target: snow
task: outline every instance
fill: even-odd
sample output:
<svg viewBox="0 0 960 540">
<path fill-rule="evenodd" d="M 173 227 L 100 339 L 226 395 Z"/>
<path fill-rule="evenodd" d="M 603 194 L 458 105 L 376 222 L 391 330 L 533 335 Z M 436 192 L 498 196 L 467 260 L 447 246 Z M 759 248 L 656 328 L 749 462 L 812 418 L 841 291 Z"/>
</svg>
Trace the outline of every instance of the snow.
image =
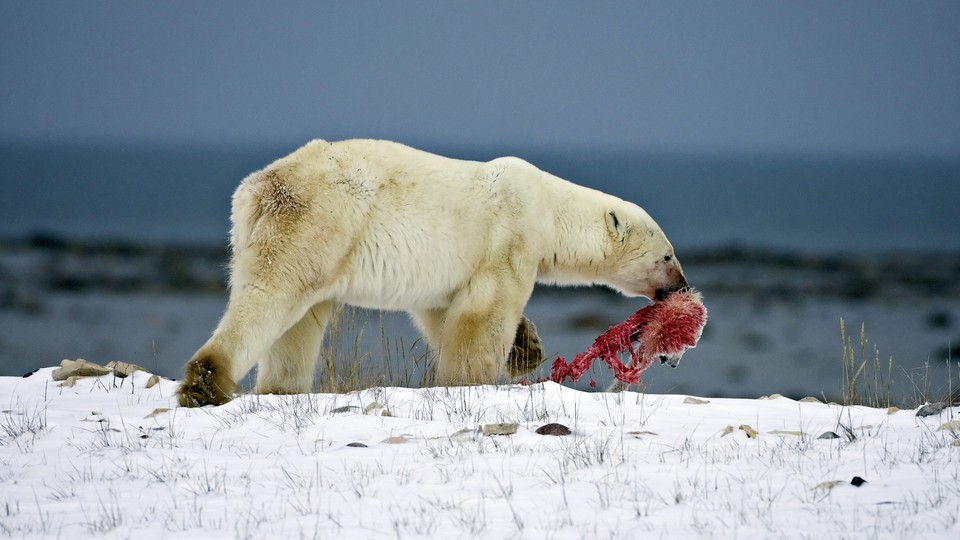
<svg viewBox="0 0 960 540">
<path fill-rule="evenodd" d="M 552 383 L 452 388 L 373 388 L 356 393 L 240 397 L 223 406 L 187 410 L 175 406 L 176 382 L 165 380 L 147 389 L 149 374 L 81 379 L 72 387 L 58 387 L 47 367 L 26 378 L 0 377 L 0 536 L 23 538 L 379 538 L 383 537 L 490 538 L 960 538 L 960 432 L 957 407 L 921 419 L 915 412 L 799 402 L 784 398 L 695 400 L 682 395 L 586 393 Z M 482 435 L 483 424 L 518 423 L 515 435 Z M 534 430 L 553 421 L 572 428 L 570 436 L 543 436 Z M 857 475 L 867 482 L 858 488 L 849 482 Z M 840 438 L 819 439 L 828 430 Z"/>
</svg>

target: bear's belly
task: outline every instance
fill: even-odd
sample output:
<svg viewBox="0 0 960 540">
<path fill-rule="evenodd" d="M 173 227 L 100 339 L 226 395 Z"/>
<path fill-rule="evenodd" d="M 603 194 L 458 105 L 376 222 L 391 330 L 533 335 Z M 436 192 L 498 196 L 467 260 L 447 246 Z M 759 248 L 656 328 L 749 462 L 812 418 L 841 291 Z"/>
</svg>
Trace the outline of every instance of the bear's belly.
<svg viewBox="0 0 960 540">
<path fill-rule="evenodd" d="M 396 292 L 392 293 L 382 290 L 352 290 L 345 294 L 339 296 L 338 301 L 344 304 L 371 309 L 395 311 L 407 311 L 440 308 L 449 304 L 449 295 L 430 294 L 429 292 L 407 292 L 403 295 Z"/>
<path fill-rule="evenodd" d="M 394 310 L 409 310 L 439 308 L 448 305 L 453 292 L 457 288 L 449 283 L 449 276 L 429 275 L 422 274 L 418 277 L 391 272 L 354 272 L 344 278 L 343 283 L 334 291 L 338 301 L 346 304 L 373 309 Z"/>
<path fill-rule="evenodd" d="M 473 256 L 458 249 L 455 242 L 448 243 L 436 238 L 427 239 L 418 235 L 400 235 L 395 230 L 389 242 L 382 237 L 377 241 L 360 242 L 332 291 L 338 301 L 351 305 L 374 309 L 405 310 L 438 308 L 448 306 L 453 295 L 469 279 L 471 270 L 475 267 Z"/>
</svg>

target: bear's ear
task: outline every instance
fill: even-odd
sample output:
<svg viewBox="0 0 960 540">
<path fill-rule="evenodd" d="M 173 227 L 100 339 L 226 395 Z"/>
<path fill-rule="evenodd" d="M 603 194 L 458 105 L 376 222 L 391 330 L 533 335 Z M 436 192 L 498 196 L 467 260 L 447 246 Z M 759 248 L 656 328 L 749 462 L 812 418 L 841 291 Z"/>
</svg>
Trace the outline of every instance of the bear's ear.
<svg viewBox="0 0 960 540">
<path fill-rule="evenodd" d="M 625 238 L 626 234 L 626 224 L 619 219 L 615 211 L 611 209 L 607 211 L 606 218 L 607 227 L 611 235 L 618 239 L 622 242 Z"/>
</svg>

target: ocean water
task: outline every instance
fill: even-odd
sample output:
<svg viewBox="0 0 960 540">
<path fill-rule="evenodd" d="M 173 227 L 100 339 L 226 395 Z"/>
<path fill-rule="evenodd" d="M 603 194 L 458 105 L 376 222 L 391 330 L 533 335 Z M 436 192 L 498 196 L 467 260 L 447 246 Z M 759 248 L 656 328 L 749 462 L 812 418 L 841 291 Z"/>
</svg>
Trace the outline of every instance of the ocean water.
<svg viewBox="0 0 960 540">
<path fill-rule="evenodd" d="M 841 158 L 647 155 L 614 152 L 429 148 L 438 153 L 469 159 L 486 160 L 501 155 L 517 155 L 558 176 L 626 198 L 645 208 L 662 226 L 682 258 L 684 249 L 733 245 L 814 252 L 880 251 L 960 251 L 960 220 L 956 216 L 960 195 L 960 159 Z M 233 189 L 246 175 L 293 150 L 294 146 L 236 148 L 129 146 L 0 145 L 0 234 L 10 236 L 45 231 L 76 237 L 159 241 L 224 242 L 229 228 L 229 203 Z"/>
</svg>

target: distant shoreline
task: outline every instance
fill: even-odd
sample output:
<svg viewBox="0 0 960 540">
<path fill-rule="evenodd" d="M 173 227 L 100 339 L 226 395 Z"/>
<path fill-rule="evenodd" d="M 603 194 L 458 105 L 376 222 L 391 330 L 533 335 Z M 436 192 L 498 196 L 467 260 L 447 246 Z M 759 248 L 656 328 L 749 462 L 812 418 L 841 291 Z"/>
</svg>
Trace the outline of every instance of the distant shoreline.
<svg viewBox="0 0 960 540">
<path fill-rule="evenodd" d="M 721 246 L 681 250 L 679 254 L 686 270 L 697 287 L 711 294 L 779 296 L 781 300 L 800 295 L 853 300 L 881 295 L 912 296 L 960 296 L 960 251 L 910 252 L 899 250 L 868 252 L 814 252 L 802 250 L 774 249 L 731 244 Z M 0 274 L 6 283 L 0 290 L 4 298 L 16 297 L 22 290 L 36 288 L 49 292 L 175 293 L 180 292 L 222 294 L 226 290 L 229 247 L 227 243 L 138 241 L 126 239 L 94 239 L 69 236 L 51 232 L 38 232 L 29 235 L 0 237 Z"/>
<path fill-rule="evenodd" d="M 773 380 L 785 395 L 809 395 L 833 389 L 841 354 L 840 321 L 846 319 L 853 340 L 865 325 L 867 336 L 858 355 L 883 363 L 894 357 L 898 395 L 911 393 L 915 379 L 939 393 L 948 383 L 947 367 L 959 356 L 960 304 L 960 253 L 814 253 L 727 245 L 704 249 L 678 249 L 689 282 L 702 292 L 711 315 L 701 345 L 683 360 L 697 369 L 650 370 L 645 379 L 651 388 L 708 396 L 761 394 Z M 228 243 L 140 242 L 127 239 L 102 240 L 46 233 L 0 238 L 0 373 L 16 375 L 69 358 L 134 362 L 170 377 L 179 377 L 183 363 L 216 325 L 226 304 L 229 254 Z M 525 310 L 554 355 L 575 356 L 602 331 L 647 303 L 644 299 L 626 298 L 602 287 L 565 288 L 538 286 Z M 412 351 L 420 339 L 405 314 L 348 309 L 344 324 L 346 341 L 331 340 L 346 351 L 363 339 L 357 354 L 368 355 L 374 364 L 394 357 L 397 371 L 411 367 L 386 350 Z"/>
</svg>

